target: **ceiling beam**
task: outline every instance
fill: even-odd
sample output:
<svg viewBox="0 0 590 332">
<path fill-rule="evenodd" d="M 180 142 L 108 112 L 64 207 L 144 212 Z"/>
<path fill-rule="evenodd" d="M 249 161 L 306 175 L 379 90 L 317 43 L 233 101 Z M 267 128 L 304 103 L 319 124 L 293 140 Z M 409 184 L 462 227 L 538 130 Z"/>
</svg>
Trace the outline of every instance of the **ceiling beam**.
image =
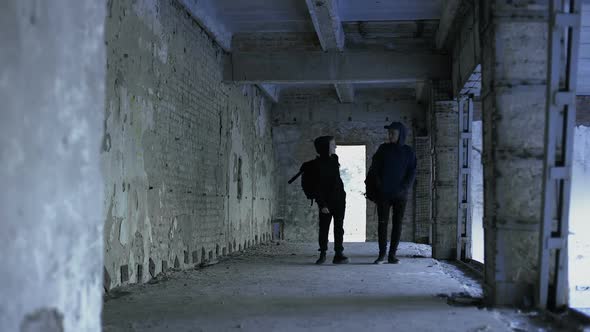
<svg viewBox="0 0 590 332">
<path fill-rule="evenodd" d="M 344 45 L 344 34 L 337 7 L 335 0 L 306 0 L 309 12 L 321 45 L 323 50 L 327 51 L 342 50 Z"/>
<path fill-rule="evenodd" d="M 401 1 L 387 0 L 348 0 L 346 1 L 340 1 L 340 10 L 342 21 L 348 22 L 369 21 L 410 21 L 440 19 L 440 10 L 443 2 L 448 0 L 405 0 Z"/>
<path fill-rule="evenodd" d="M 355 93 L 354 86 L 350 83 L 343 83 L 339 84 L 335 84 L 334 86 L 336 90 L 337 95 L 341 103 L 353 103 L 354 101 L 354 97 Z"/>
<path fill-rule="evenodd" d="M 344 47 L 345 37 L 342 24 L 340 19 L 336 0 L 306 0 L 307 5 L 314 27 L 323 50 L 328 52 L 333 51 L 342 51 Z M 334 85 L 337 94 L 341 103 L 352 103 L 354 100 L 354 88 L 351 84 L 343 83 Z"/>
<path fill-rule="evenodd" d="M 435 41 L 437 49 L 442 49 L 447 48 L 451 38 L 453 29 L 456 29 L 456 25 L 458 25 L 457 20 L 460 19 L 467 7 L 471 8 L 469 4 L 472 0 L 446 0 L 444 4 Z"/>
<path fill-rule="evenodd" d="M 441 50 L 445 45 L 450 31 L 452 27 L 454 20 L 458 13 L 461 0 L 449 0 L 445 1 L 436 37 L 436 47 Z"/>
<path fill-rule="evenodd" d="M 427 105 L 429 104 L 429 95 L 430 85 L 428 82 L 424 81 L 425 82 L 417 82 L 415 87 L 416 93 L 416 100 L 418 104 Z"/>
<path fill-rule="evenodd" d="M 431 79 L 450 79 L 450 61 L 448 56 L 429 53 L 406 54 L 384 51 L 352 51 L 337 53 L 310 51 L 298 51 L 294 52 L 235 52 L 229 55 L 225 62 L 224 81 L 250 84 L 269 83 L 315 83 L 319 84 L 364 83 L 411 82 Z"/>
<path fill-rule="evenodd" d="M 257 84 L 257 86 L 266 97 L 270 99 L 273 103 L 277 103 L 279 99 L 280 91 L 280 87 L 276 85 L 260 83 L 261 84 Z"/>
</svg>

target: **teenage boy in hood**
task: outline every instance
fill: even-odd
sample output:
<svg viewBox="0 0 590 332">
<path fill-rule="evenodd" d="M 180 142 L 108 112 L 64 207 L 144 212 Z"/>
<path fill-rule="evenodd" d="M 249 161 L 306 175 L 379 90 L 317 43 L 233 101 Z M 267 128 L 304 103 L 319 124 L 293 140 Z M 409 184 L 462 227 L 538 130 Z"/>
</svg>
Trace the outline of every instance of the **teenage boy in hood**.
<svg viewBox="0 0 590 332">
<path fill-rule="evenodd" d="M 345 264 L 349 262 L 348 258 L 343 255 L 343 236 L 344 234 L 343 223 L 345 212 L 345 201 L 346 195 L 340 175 L 338 157 L 335 153 L 336 147 L 336 142 L 332 136 L 323 136 L 315 139 L 314 144 L 316 151 L 319 155 L 314 161 L 314 166 L 316 173 L 315 197 L 319 210 L 319 237 L 318 235 L 320 256 L 315 264 L 323 264 L 326 259 L 326 253 L 328 245 L 328 237 L 331 220 L 334 219 L 334 245 L 335 255 L 333 261 L 334 264 Z"/>
<path fill-rule="evenodd" d="M 380 145 L 372 160 L 372 166 L 375 170 L 378 195 L 377 201 L 378 215 L 378 227 L 379 255 L 374 264 L 380 264 L 384 263 L 387 250 L 387 232 L 390 210 L 392 210 L 392 225 L 391 240 L 388 257 L 388 262 L 394 264 L 399 262 L 396 255 L 401 233 L 403 216 L 406 205 L 408 193 L 414 182 L 416 170 L 416 157 L 413 149 L 405 144 L 406 130 L 405 126 L 399 122 L 394 122 L 385 127 L 388 131 L 388 142 Z"/>
</svg>

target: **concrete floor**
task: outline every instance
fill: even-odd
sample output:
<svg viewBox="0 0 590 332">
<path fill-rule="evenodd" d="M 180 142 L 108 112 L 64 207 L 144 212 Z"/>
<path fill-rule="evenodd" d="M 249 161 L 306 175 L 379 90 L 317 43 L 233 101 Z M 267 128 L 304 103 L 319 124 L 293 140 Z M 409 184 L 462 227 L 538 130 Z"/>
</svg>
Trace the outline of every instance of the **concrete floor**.
<svg viewBox="0 0 590 332">
<path fill-rule="evenodd" d="M 107 300 L 103 310 L 104 331 L 309 331 L 548 331 L 543 328 L 534 328 L 514 319 L 514 313 L 507 314 L 491 309 L 479 309 L 473 306 L 454 306 L 447 304 L 446 296 L 464 291 L 477 296 L 481 289 L 456 276 L 462 274 L 452 266 L 424 257 L 430 254 L 429 247 L 403 243 L 400 250 L 401 265 L 373 265 L 376 247 L 374 243 L 346 243 L 346 253 L 351 259 L 351 264 L 338 266 L 330 263 L 322 266 L 314 265 L 316 244 L 263 244 L 242 254 L 235 254 L 222 260 L 219 264 L 202 269 L 174 272 L 161 275 L 154 284 L 137 285 L 114 291 L 115 297 Z"/>
</svg>

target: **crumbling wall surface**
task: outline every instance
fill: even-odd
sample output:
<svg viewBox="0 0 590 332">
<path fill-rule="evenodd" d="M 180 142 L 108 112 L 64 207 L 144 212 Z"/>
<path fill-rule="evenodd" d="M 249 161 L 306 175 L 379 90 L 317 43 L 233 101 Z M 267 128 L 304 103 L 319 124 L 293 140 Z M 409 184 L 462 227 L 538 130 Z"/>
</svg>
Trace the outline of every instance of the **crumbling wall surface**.
<svg viewBox="0 0 590 332">
<path fill-rule="evenodd" d="M 452 96 L 452 86 L 450 81 L 439 81 L 432 84 L 432 102 L 430 114 L 432 159 L 434 169 L 432 178 L 433 198 L 432 212 L 433 216 L 433 257 L 439 259 L 451 259 L 456 256 L 457 240 L 458 187 L 458 137 L 459 132 L 458 109 L 458 102 Z"/>
<path fill-rule="evenodd" d="M 0 178 L 2 185 L 0 193 L 0 331 L 100 331 L 100 316 L 102 304 L 102 272 L 103 250 L 101 227 L 103 222 L 101 204 L 103 188 L 99 164 L 99 147 L 102 129 L 101 120 L 104 107 L 105 61 L 104 30 L 105 2 L 92 0 L 37 1 L 27 0 L 7 0 L 0 2 Z"/>
<path fill-rule="evenodd" d="M 287 240 L 313 242 L 317 241 L 318 211 L 316 206 L 310 207 L 310 201 L 305 198 L 299 180 L 290 185 L 286 184 L 290 177 L 296 174 L 303 162 L 315 158 L 316 154 L 313 145 L 313 139 L 322 135 L 333 135 L 338 145 L 366 145 L 367 170 L 370 165 L 371 159 L 380 144 L 386 141 L 387 135 L 384 125 L 394 121 L 402 121 L 409 129 L 407 144 L 414 145 L 413 128 L 422 111 L 411 92 L 407 93 L 378 91 L 374 92 L 358 92 L 354 103 L 340 104 L 333 90 L 325 89 L 295 91 L 283 94 L 279 103 L 273 107 L 273 137 L 277 166 L 277 175 L 279 198 L 277 215 L 285 222 L 285 236 Z M 408 204 L 405 211 L 402 241 L 413 241 L 414 232 L 413 193 L 410 192 Z M 377 219 L 375 203 L 367 202 L 367 241 L 377 241 Z"/>
<path fill-rule="evenodd" d="M 547 10 L 547 2 L 520 2 L 495 0 L 482 2 L 481 18 L 482 64 L 482 107 L 484 182 L 485 272 L 485 301 L 494 305 L 526 305 L 533 302 L 535 285 L 538 277 L 539 234 L 542 211 L 543 173 L 547 64 L 547 53 L 537 51 L 547 47 L 547 17 L 539 17 L 534 20 L 503 20 L 504 15 L 532 15 Z"/>
<path fill-rule="evenodd" d="M 104 230 L 105 242 L 105 288 L 132 282 L 144 282 L 167 268 L 185 268 L 209 261 L 233 251 L 242 249 L 269 238 L 274 195 L 272 174 L 274 167 L 270 120 L 270 105 L 255 88 L 222 84 L 223 52 L 176 0 L 123 1 L 109 1 L 106 24 L 107 58 L 107 92 L 102 149 L 102 167 L 106 180 L 104 207 L 106 217 Z"/>
</svg>

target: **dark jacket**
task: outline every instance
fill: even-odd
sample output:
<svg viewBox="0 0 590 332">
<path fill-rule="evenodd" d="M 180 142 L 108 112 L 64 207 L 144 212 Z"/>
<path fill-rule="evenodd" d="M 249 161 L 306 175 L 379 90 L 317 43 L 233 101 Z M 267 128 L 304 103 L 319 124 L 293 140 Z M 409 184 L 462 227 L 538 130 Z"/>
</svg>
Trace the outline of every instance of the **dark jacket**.
<svg viewBox="0 0 590 332">
<path fill-rule="evenodd" d="M 332 137 L 328 136 L 324 136 L 317 138 L 314 142 L 315 148 L 319 156 L 314 161 L 317 174 L 317 179 L 315 189 L 315 200 L 320 208 L 328 207 L 331 210 L 344 208 L 346 195 L 344 189 L 343 183 L 340 176 L 338 156 L 329 154 L 329 144 Z"/>
<path fill-rule="evenodd" d="M 407 133 L 404 125 L 398 122 L 394 123 L 395 129 L 398 129 L 400 133 L 398 143 L 385 143 L 379 146 L 378 150 L 373 157 L 371 166 L 375 171 L 377 186 L 379 193 L 380 199 L 406 199 L 409 191 L 414 182 L 416 171 L 416 156 L 412 148 L 404 143 Z"/>
</svg>

